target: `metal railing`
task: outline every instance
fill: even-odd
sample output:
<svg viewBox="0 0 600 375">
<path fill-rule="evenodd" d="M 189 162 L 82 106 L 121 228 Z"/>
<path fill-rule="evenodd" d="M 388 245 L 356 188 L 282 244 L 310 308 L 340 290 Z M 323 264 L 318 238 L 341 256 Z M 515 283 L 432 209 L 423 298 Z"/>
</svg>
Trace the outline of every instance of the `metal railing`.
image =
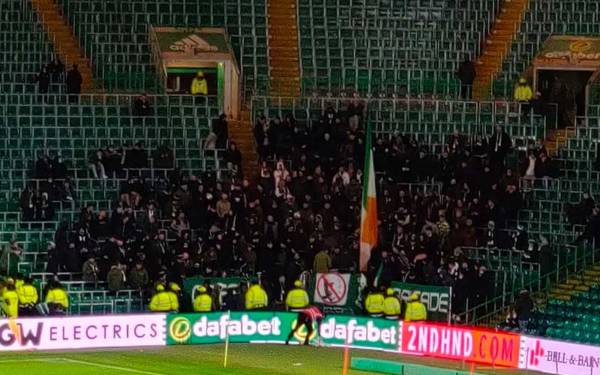
<svg viewBox="0 0 600 375">
<path fill-rule="evenodd" d="M 527 289 L 533 294 L 537 294 L 542 297 L 547 298 L 553 286 L 568 279 L 595 264 L 600 257 L 600 248 L 595 247 L 593 243 L 586 242 L 580 246 L 572 246 L 566 245 L 554 248 L 555 263 L 554 269 L 543 274 L 524 284 L 521 289 Z M 494 298 L 489 299 L 479 305 L 472 307 L 467 306 L 466 311 L 458 316 L 461 323 L 472 325 L 488 325 L 496 322 L 498 318 L 501 314 L 509 309 L 511 304 L 516 296 L 518 290 L 503 290 L 502 294 Z"/>
</svg>

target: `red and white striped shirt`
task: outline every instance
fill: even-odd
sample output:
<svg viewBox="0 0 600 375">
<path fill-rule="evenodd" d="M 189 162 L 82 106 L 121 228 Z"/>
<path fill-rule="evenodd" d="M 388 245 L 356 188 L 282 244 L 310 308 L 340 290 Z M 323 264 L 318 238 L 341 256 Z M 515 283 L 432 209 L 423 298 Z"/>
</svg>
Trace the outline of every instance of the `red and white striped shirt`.
<svg viewBox="0 0 600 375">
<path fill-rule="evenodd" d="M 314 320 L 322 318 L 324 316 L 323 314 L 317 306 L 312 306 L 302 310 L 302 313 L 309 317 L 310 319 L 314 321 Z"/>
</svg>

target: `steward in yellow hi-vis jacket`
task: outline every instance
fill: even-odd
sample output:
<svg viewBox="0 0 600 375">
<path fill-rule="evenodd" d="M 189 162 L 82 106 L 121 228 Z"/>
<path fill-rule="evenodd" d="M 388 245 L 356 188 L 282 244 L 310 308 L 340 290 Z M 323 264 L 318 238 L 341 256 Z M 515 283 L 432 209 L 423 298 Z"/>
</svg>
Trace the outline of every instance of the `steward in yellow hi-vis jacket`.
<svg viewBox="0 0 600 375">
<path fill-rule="evenodd" d="M 246 310 L 251 310 L 262 309 L 268 307 L 268 297 L 266 292 L 263 287 L 259 284 L 254 284 L 246 291 L 245 298 L 245 306 Z"/>
<path fill-rule="evenodd" d="M 405 317 L 404 321 L 425 321 L 427 318 L 427 311 L 426 307 L 420 300 L 420 294 L 417 292 L 413 292 L 409 298 L 406 308 Z"/>
<path fill-rule="evenodd" d="M 303 287 L 302 281 L 296 280 L 294 283 L 294 289 L 291 289 L 288 293 L 285 301 L 287 309 L 291 311 L 299 311 L 307 307 L 309 303 L 309 297 L 306 291 Z"/>
<path fill-rule="evenodd" d="M 193 304 L 193 308 L 195 312 L 209 312 L 213 310 L 213 299 L 211 295 L 207 291 L 206 287 L 201 286 L 197 289 L 198 293 L 194 300 Z"/>
<path fill-rule="evenodd" d="M 394 289 L 388 288 L 386 292 L 386 296 L 383 303 L 383 312 L 386 319 L 395 320 L 399 319 L 401 314 L 401 304 L 398 298 L 394 294 Z"/>
</svg>

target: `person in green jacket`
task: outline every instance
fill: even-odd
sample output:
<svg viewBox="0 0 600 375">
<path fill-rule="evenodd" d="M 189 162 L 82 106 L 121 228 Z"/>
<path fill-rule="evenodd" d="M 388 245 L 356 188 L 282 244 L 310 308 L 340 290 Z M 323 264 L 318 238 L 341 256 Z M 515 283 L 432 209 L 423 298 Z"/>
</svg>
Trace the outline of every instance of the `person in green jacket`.
<svg viewBox="0 0 600 375">
<path fill-rule="evenodd" d="M 323 249 L 315 255 L 313 263 L 313 269 L 315 273 L 328 273 L 332 265 L 332 261 L 327 249 Z"/>
</svg>

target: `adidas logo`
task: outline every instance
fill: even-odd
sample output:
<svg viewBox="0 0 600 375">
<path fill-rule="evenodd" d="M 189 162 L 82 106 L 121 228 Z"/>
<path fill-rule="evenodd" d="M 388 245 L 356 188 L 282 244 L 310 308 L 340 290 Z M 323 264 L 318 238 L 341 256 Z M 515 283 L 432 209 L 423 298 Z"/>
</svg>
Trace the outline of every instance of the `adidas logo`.
<svg viewBox="0 0 600 375">
<path fill-rule="evenodd" d="M 174 51 L 179 51 L 190 52 L 194 51 L 198 52 L 211 51 L 216 51 L 219 49 L 215 46 L 211 45 L 202 38 L 194 34 L 192 34 L 172 44 L 169 48 Z"/>
</svg>

